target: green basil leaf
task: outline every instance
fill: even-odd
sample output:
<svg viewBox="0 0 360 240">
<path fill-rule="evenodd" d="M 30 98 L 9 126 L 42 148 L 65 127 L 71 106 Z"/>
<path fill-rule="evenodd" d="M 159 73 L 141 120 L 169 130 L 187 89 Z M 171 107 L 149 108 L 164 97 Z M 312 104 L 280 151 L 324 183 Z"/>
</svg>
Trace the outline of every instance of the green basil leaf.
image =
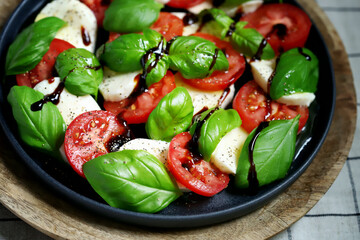
<svg viewBox="0 0 360 240">
<path fill-rule="evenodd" d="M 83 170 L 86 178 L 94 189 L 110 206 L 133 211 L 151 213 L 157 212 L 168 206 L 171 202 L 178 198 L 181 194 L 176 183 L 168 174 L 164 166 L 157 158 L 145 151 L 141 150 L 125 150 L 118 152 L 113 152 L 96 158 L 83 164 Z"/>
<path fill-rule="evenodd" d="M 177 87 L 171 92 L 162 98 L 155 109 L 150 114 L 145 126 L 147 134 L 151 139 L 161 140 L 165 141 L 170 142 L 173 137 L 178 134 L 187 130 L 191 124 L 194 110 L 191 97 L 186 89 L 182 87 Z"/>
<path fill-rule="evenodd" d="M 103 71 L 99 61 L 94 54 L 85 49 L 77 48 L 71 48 L 66 50 L 59 54 L 56 61 L 55 66 L 60 78 L 65 82 L 65 86 L 68 91 L 74 95 L 81 96 L 89 94 L 94 95 L 96 98 L 98 93 L 98 88 L 103 78 Z"/>
<path fill-rule="evenodd" d="M 193 124 L 190 128 L 190 132 L 193 136 L 200 124 L 202 124 L 198 143 L 199 151 L 203 156 L 205 161 L 209 161 L 211 156 L 211 155 L 222 138 L 224 136 L 233 129 L 237 127 L 241 126 L 242 122 L 239 115 L 236 110 L 232 109 L 225 110 L 220 108 L 219 110 L 214 109 L 210 109 L 204 112 L 195 120 Z"/>
<path fill-rule="evenodd" d="M 176 71 L 180 71 L 183 77 L 188 79 L 199 78 L 204 78 L 210 75 L 213 71 L 218 70 L 227 70 L 229 66 L 228 61 L 222 51 L 216 47 L 214 43 L 199 37 L 193 36 L 180 36 L 174 40 L 170 46 L 169 52 L 170 64 L 170 68 Z"/>
<path fill-rule="evenodd" d="M 163 5 L 153 0 L 114 0 L 106 11 L 104 20 L 103 24 L 104 28 L 108 31 L 123 33 L 127 33 L 140 32 L 149 27 L 158 19 L 160 11 Z"/>
<path fill-rule="evenodd" d="M 309 49 L 303 48 L 296 48 L 288 51 L 282 54 L 278 63 L 276 67 L 276 72 L 271 84 L 270 93 L 271 98 L 276 100 L 285 95 L 290 95 L 296 93 L 308 92 L 312 93 L 316 92 L 319 75 L 318 59 Z"/>
<path fill-rule="evenodd" d="M 15 86 L 11 88 L 7 99 L 12 107 L 12 111 L 17 124 L 21 139 L 28 145 L 40 151 L 51 155 L 55 157 L 60 157 L 59 148 L 63 142 L 66 128 L 66 125 L 57 107 L 51 103 L 44 104 L 41 111 L 32 111 L 30 106 L 34 103 L 42 99 L 45 95 L 33 89 L 26 86 Z"/>
<path fill-rule="evenodd" d="M 206 20 L 208 18 L 213 19 L 213 20 L 206 23 L 203 25 L 202 30 L 213 35 L 218 36 L 222 39 L 226 38 L 227 33 L 234 22 L 235 21 L 228 16 L 227 17 L 226 13 L 221 10 L 216 8 L 212 8 L 212 9 L 203 10 L 200 14 L 200 19 L 201 17 L 202 21 Z"/>
<path fill-rule="evenodd" d="M 241 22 L 241 21 L 236 24 L 235 28 L 235 32 L 231 35 L 231 42 L 234 47 L 240 52 L 244 54 L 244 55 L 248 57 L 252 57 L 256 54 L 264 39 L 264 38 L 256 29 L 250 28 L 244 28 L 244 26 L 248 23 L 246 22 Z M 266 44 L 265 48 L 263 50 L 261 57 L 261 59 L 270 59 L 275 57 L 275 54 L 270 44 Z"/>
<path fill-rule="evenodd" d="M 113 41 L 102 46 L 100 50 L 100 60 L 103 64 L 107 66 L 112 70 L 118 72 L 130 72 L 137 71 L 142 69 L 141 62 L 141 58 L 145 55 L 148 50 L 157 46 L 161 40 L 161 34 L 149 29 L 144 31 L 144 35 L 134 33 L 130 34 L 122 35 Z"/>
<path fill-rule="evenodd" d="M 40 62 L 42 58 L 49 49 L 51 43 L 59 29 L 63 27 L 66 23 L 66 22 L 56 17 L 47 17 L 36 22 L 32 24 L 22 31 L 16 38 L 14 42 L 10 45 L 6 59 L 6 75 L 14 75 L 24 73 L 27 71 L 31 70 Z"/>
<path fill-rule="evenodd" d="M 299 115 L 295 118 L 290 120 L 279 120 L 271 121 L 268 126 L 261 131 L 255 143 L 253 154 L 253 158 L 259 184 L 261 186 L 268 184 L 285 176 L 293 160 L 295 152 L 295 145 L 298 127 Z M 239 159 L 235 181 L 236 186 L 240 188 L 246 188 L 249 186 L 248 177 L 250 165 L 249 156 L 249 144 L 256 133 L 256 129 L 250 133 L 243 146 Z"/>
<path fill-rule="evenodd" d="M 227 7 L 240 6 L 238 5 L 248 2 L 253 0 L 225 0 L 221 5 L 221 7 Z"/>
<path fill-rule="evenodd" d="M 166 75 L 167 71 L 169 68 L 169 62 L 168 57 L 167 55 L 163 55 L 159 61 L 156 60 L 156 56 L 153 55 L 150 60 L 146 63 L 145 68 L 146 69 L 151 69 L 151 71 L 150 72 L 146 74 L 146 85 L 149 87 L 153 84 L 158 82 Z"/>
</svg>

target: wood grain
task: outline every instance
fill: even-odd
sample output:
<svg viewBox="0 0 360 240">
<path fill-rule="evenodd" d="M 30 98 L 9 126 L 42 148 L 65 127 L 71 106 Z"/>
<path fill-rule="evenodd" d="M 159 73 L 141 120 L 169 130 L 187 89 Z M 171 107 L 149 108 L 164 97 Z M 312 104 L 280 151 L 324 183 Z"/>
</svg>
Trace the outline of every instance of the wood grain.
<svg viewBox="0 0 360 240">
<path fill-rule="evenodd" d="M 284 230 L 307 213 L 327 191 L 339 173 L 349 153 L 354 134 L 356 117 L 356 98 L 350 66 L 346 52 L 342 42 L 332 24 L 324 13 L 313 0 L 299 0 L 298 2 L 304 7 L 320 30 L 330 51 L 333 60 L 336 82 L 336 106 L 332 126 L 322 148 L 313 162 L 303 175 L 289 188 L 275 199 L 260 209 L 245 216 L 229 222 L 207 227 L 192 229 L 181 229 L 175 230 L 142 228 L 119 223 L 97 217 L 73 206 L 68 202 L 53 194 L 28 171 L 11 149 L 2 132 L 0 138 L 0 202 L 16 215 L 35 228 L 56 239 L 175 239 L 241 239 L 266 239 Z M 1 20 L 1 25 L 19 0 L 14 1 L 0 1 Z"/>
</svg>

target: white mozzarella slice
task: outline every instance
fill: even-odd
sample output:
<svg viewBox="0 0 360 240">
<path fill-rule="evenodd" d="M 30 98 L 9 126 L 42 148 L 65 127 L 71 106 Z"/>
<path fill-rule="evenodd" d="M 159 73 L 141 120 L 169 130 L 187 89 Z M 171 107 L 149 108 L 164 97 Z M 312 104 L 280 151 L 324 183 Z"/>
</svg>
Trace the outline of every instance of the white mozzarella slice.
<svg viewBox="0 0 360 240">
<path fill-rule="evenodd" d="M 136 76 L 142 72 L 140 71 L 133 72 L 127 73 L 121 73 L 115 72 L 104 66 L 103 82 L 100 84 L 99 89 L 100 92 L 106 101 L 114 101 L 112 102 L 120 101 L 126 98 L 128 98 L 133 91 L 137 84 L 137 82 L 135 79 Z"/>
<path fill-rule="evenodd" d="M 233 17 L 235 17 L 238 12 L 245 14 L 253 12 L 263 4 L 263 1 L 261 0 L 253 0 L 246 2 L 238 6 L 221 6 L 218 8 L 225 12 L 228 16 Z"/>
<path fill-rule="evenodd" d="M 243 128 L 237 127 L 232 130 L 225 135 L 221 140 L 212 154 L 210 161 L 218 168 L 225 173 L 232 174 L 236 174 L 237 164 L 241 151 L 248 134 Z"/>
<path fill-rule="evenodd" d="M 58 108 L 67 126 L 79 115 L 85 112 L 95 110 L 100 110 L 99 106 L 92 96 L 88 95 L 82 96 L 77 96 L 70 93 L 64 88 L 60 96 L 60 102 L 56 105 Z M 59 77 L 55 77 L 53 82 L 50 83 L 49 81 L 45 80 L 37 84 L 34 89 L 44 94 L 44 95 L 53 93 L 61 81 Z"/>
<path fill-rule="evenodd" d="M 158 140 L 146 139 L 142 138 L 138 138 L 130 141 L 124 144 L 124 145 L 120 147 L 119 151 L 126 150 L 142 150 L 146 151 L 156 157 L 161 163 L 165 164 L 167 159 L 169 146 L 170 143 L 164 141 Z M 180 183 L 177 182 L 179 188 L 182 192 L 186 192 L 191 191 L 185 187 Z"/>
<path fill-rule="evenodd" d="M 84 48 L 90 51 L 90 52 L 94 52 L 95 48 L 96 37 L 97 31 L 97 22 L 94 13 L 84 4 L 77 0 L 54 0 L 46 5 L 40 12 L 34 21 L 37 21 L 43 18 L 53 16 L 57 17 L 67 22 L 67 25 L 58 31 L 55 37 L 56 38 L 64 40 L 72 44 L 77 48 Z M 83 34 L 89 37 L 89 43 L 83 40 Z"/>
<path fill-rule="evenodd" d="M 188 11 L 195 14 L 199 14 L 202 10 L 214 8 L 214 5 L 213 7 L 212 1 L 208 0 L 205 1 L 193 7 L 189 8 L 188 7 Z"/>
<path fill-rule="evenodd" d="M 120 147 L 119 151 L 126 150 L 143 150 L 155 156 L 158 160 L 164 164 L 166 161 L 168 153 L 169 145 L 171 143 L 165 142 L 167 141 L 156 140 L 141 138 L 136 138 L 126 143 Z"/>
<path fill-rule="evenodd" d="M 268 80 L 272 74 L 275 68 L 276 62 L 275 58 L 270 60 L 269 60 L 250 61 L 251 70 L 253 74 L 255 82 L 267 93 L 268 89 Z M 299 105 L 308 106 L 312 103 L 315 98 L 315 94 L 313 93 L 306 92 L 302 93 L 296 93 L 289 95 L 282 96 L 282 97 L 276 100 L 277 102 L 289 105 Z"/>
<path fill-rule="evenodd" d="M 194 114 L 198 113 L 201 110 L 205 107 L 212 108 L 217 106 L 219 102 L 220 99 L 225 98 L 221 102 L 220 108 L 226 108 L 226 106 L 230 104 L 234 96 L 235 90 L 234 85 L 229 86 L 229 91 L 224 92 L 224 90 L 214 91 L 206 91 L 195 88 L 189 85 L 184 82 L 176 75 L 175 76 L 175 82 L 177 87 L 185 87 L 188 91 L 192 99 L 194 108 Z"/>
<path fill-rule="evenodd" d="M 184 26 L 183 32 L 183 36 L 188 36 L 197 32 L 200 27 L 200 22 L 197 22 L 187 26 Z M 186 13 L 182 12 L 171 12 L 171 14 L 172 14 L 178 17 L 178 18 L 183 19 L 185 17 Z"/>
</svg>

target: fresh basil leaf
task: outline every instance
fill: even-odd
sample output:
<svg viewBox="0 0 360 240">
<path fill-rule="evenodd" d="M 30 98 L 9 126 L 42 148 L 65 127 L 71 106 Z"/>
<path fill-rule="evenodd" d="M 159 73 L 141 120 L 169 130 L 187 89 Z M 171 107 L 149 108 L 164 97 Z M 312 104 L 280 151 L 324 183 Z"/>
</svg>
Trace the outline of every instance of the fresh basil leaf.
<svg viewBox="0 0 360 240">
<path fill-rule="evenodd" d="M 316 92 L 319 75 L 318 59 L 309 49 L 303 48 L 294 48 L 282 54 L 278 63 L 276 67 L 276 72 L 271 84 L 270 93 L 271 98 L 276 100 L 285 95 L 290 95 L 296 93 L 308 92 L 312 93 Z"/>
<path fill-rule="evenodd" d="M 42 99 L 45 95 L 33 89 L 26 86 L 15 86 L 11 88 L 7 99 L 12 107 L 12 111 L 17 124 L 21 139 L 28 145 L 40 151 L 51 155 L 55 157 L 60 158 L 59 148 L 63 142 L 66 128 L 66 125 L 58 109 L 54 104 L 50 103 L 44 105 L 41 111 L 32 111 L 30 106 L 34 103 Z"/>
<path fill-rule="evenodd" d="M 250 28 L 244 28 L 244 26 L 248 23 L 246 22 L 241 22 L 241 21 L 236 24 L 235 29 L 231 36 L 231 42 L 234 47 L 240 52 L 244 54 L 244 55 L 248 57 L 252 57 L 256 54 L 264 39 L 264 38 L 256 29 Z M 275 54 L 271 46 L 267 43 L 262 52 L 261 59 L 270 59 L 275 57 Z"/>
<path fill-rule="evenodd" d="M 253 0 L 225 0 L 221 5 L 221 7 L 229 7 L 240 6 L 238 5 L 248 2 Z"/>
<path fill-rule="evenodd" d="M 166 74 L 169 67 L 169 62 L 168 57 L 167 55 L 163 55 L 160 59 L 161 60 L 156 60 L 156 56 L 154 55 L 153 55 L 150 60 L 146 63 L 145 68 L 150 70 L 146 75 L 146 84 L 149 88 L 152 84 L 159 82 Z"/>
<path fill-rule="evenodd" d="M 100 57 L 100 61 L 107 66 L 112 70 L 118 72 L 130 72 L 137 71 L 142 69 L 141 62 L 142 57 L 147 53 L 147 51 L 157 46 L 161 40 L 161 34 L 149 29 L 144 31 L 144 35 L 134 33 L 130 34 L 122 35 L 110 43 L 107 43 L 98 51 L 101 52 Z"/>
<path fill-rule="evenodd" d="M 125 150 L 118 152 L 113 152 L 96 158 L 83 164 L 83 170 L 87 180 L 94 189 L 110 206 L 133 211 L 151 213 L 157 212 L 168 206 L 171 202 L 178 198 L 181 194 L 176 183 L 168 174 L 164 166 L 157 158 L 145 151 L 141 150 Z"/>
<path fill-rule="evenodd" d="M 170 68 L 181 73 L 183 77 L 188 79 L 199 78 L 204 78 L 210 75 L 213 71 L 218 70 L 227 70 L 229 66 L 228 61 L 222 51 L 216 47 L 214 43 L 199 37 L 193 36 L 180 36 L 173 41 L 170 46 L 169 52 L 170 64 Z"/>
<path fill-rule="evenodd" d="M 293 160 L 295 149 L 295 145 L 300 115 L 293 119 L 289 120 L 279 120 L 271 121 L 268 126 L 261 131 L 255 143 L 253 154 L 253 159 L 258 181 L 260 186 L 268 184 L 285 176 Z M 250 165 L 249 156 L 249 145 L 256 132 L 256 128 L 250 134 L 246 140 L 243 147 L 239 158 L 235 182 L 236 186 L 240 188 L 246 188 L 249 186 L 248 177 Z"/>
<path fill-rule="evenodd" d="M 114 32 L 125 33 L 141 32 L 146 28 L 148 28 L 158 19 L 160 11 L 163 5 L 153 0 L 114 0 L 106 11 L 104 20 L 103 25 L 105 30 Z"/>
<path fill-rule="evenodd" d="M 98 88 L 103 78 L 103 71 L 99 61 L 94 54 L 85 49 L 77 48 L 71 48 L 66 50 L 59 54 L 56 60 L 55 67 L 58 73 L 60 78 L 65 82 L 65 86 L 68 91 L 74 95 L 81 96 L 89 94 L 94 95 L 96 98 L 98 93 Z"/>
<path fill-rule="evenodd" d="M 148 136 L 152 139 L 161 140 L 165 141 L 170 142 L 173 137 L 178 134 L 187 130 L 191 124 L 192 120 L 193 114 L 194 109 L 191 97 L 186 89 L 182 87 L 178 87 L 168 94 L 164 96 L 155 109 L 150 114 L 145 127 Z"/>
<path fill-rule="evenodd" d="M 225 110 L 220 108 L 221 109 L 210 109 L 204 112 L 200 115 L 195 120 L 193 124 L 190 128 L 190 132 L 192 135 L 197 133 L 199 127 L 201 127 L 199 140 L 198 141 L 198 145 L 199 151 L 202 155 L 205 161 L 209 161 L 211 156 L 211 155 L 222 138 L 224 136 L 233 129 L 240 126 L 242 122 L 239 115 L 236 110 L 232 109 Z"/>
<path fill-rule="evenodd" d="M 6 75 L 14 75 L 24 73 L 27 71 L 31 70 L 40 62 L 42 58 L 49 49 L 51 43 L 59 29 L 63 27 L 66 23 L 66 22 L 56 17 L 47 17 L 36 22 L 32 24 L 22 31 L 16 38 L 14 42 L 10 45 L 6 59 Z"/>
<path fill-rule="evenodd" d="M 226 13 L 221 10 L 216 8 L 211 8 L 213 9 L 208 9 L 204 10 L 200 13 L 200 17 L 204 23 L 202 30 L 213 35 L 218 36 L 223 40 L 226 36 L 231 26 L 234 22 L 235 21 L 228 16 L 227 17 Z M 208 22 L 207 23 L 208 19 L 213 19 Z"/>
</svg>

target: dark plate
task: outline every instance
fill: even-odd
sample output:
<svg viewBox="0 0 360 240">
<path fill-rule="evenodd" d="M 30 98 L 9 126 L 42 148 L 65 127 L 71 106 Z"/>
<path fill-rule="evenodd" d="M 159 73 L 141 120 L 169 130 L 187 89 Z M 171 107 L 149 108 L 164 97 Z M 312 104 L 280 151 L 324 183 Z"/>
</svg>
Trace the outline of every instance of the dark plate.
<svg viewBox="0 0 360 240">
<path fill-rule="evenodd" d="M 48 186 L 55 193 L 72 203 L 76 204 L 102 217 L 107 217 L 117 221 L 153 227 L 194 227 L 208 225 L 225 221 L 236 218 L 255 210 L 265 204 L 287 188 L 304 172 L 318 152 L 325 138 L 331 123 L 335 102 L 335 83 L 330 56 L 323 39 L 317 28 L 313 25 L 306 47 L 312 50 L 319 57 L 320 71 L 320 76 L 316 98 L 316 103 L 313 103 L 310 109 L 310 120 L 307 124 L 305 130 L 298 138 L 296 155 L 290 170 L 285 178 L 267 186 L 260 188 L 257 194 L 251 195 L 244 192 L 240 192 L 230 184 L 228 188 L 215 196 L 210 198 L 205 198 L 191 193 L 185 194 L 162 211 L 156 214 L 145 214 L 118 209 L 108 206 L 92 189 L 88 183 L 67 166 L 62 166 L 47 157 L 36 152 L 24 145 L 20 139 L 11 113 L 11 109 L 6 99 L 10 87 L 14 83 L 14 79 L 5 79 L 0 87 L 0 122 L 5 134 L 16 151 L 28 168 Z M 33 22 L 36 13 L 46 4 L 47 0 L 24 0 L 14 12 L 4 27 L 0 40 L 0 57 L 1 75 L 4 79 L 5 59 L 8 47 L 22 28 Z M 286 1 L 296 4 L 292 1 Z"/>
</svg>

